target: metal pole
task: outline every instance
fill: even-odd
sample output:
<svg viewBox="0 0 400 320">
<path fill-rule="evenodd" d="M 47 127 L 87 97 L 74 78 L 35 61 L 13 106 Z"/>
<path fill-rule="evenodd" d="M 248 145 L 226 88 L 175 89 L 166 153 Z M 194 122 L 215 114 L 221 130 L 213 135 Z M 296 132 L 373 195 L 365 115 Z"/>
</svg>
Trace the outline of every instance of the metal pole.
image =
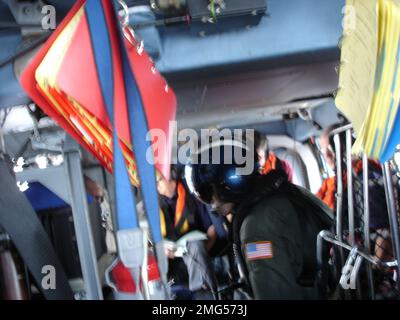
<svg viewBox="0 0 400 320">
<path fill-rule="evenodd" d="M 141 271 L 142 284 L 143 288 L 143 296 L 144 300 L 151 300 L 149 289 L 148 267 L 148 241 L 147 230 L 143 230 L 143 244 L 144 252 Z"/>
<path fill-rule="evenodd" d="M 364 152 L 362 162 L 363 160 L 363 190 L 364 198 L 363 196 L 364 204 L 364 247 L 369 254 L 371 252 L 369 227 L 370 221 L 369 201 L 369 197 L 368 164 L 368 157 Z M 369 286 L 371 299 L 374 301 L 375 297 L 372 272 L 371 263 L 366 263 L 368 283 Z"/>
<path fill-rule="evenodd" d="M 64 154 L 66 167 L 65 175 L 68 181 L 69 190 L 71 198 L 71 204 L 74 222 L 76 236 L 83 278 L 85 286 L 86 296 L 87 300 L 99 300 L 103 299 L 102 291 L 98 269 L 97 257 L 94 245 L 93 236 L 87 202 L 86 191 L 84 185 L 79 148 L 77 144 L 68 135 L 65 143 Z"/>
<path fill-rule="evenodd" d="M 343 181 L 342 181 L 341 150 L 340 139 L 338 134 L 335 134 L 334 137 L 335 150 L 336 160 L 336 177 L 337 189 L 336 196 L 337 200 L 336 203 L 336 238 L 342 243 L 342 214 L 343 192 Z M 341 260 L 340 263 L 343 267 L 344 257 L 342 248 L 339 248 L 340 256 Z"/>
<path fill-rule="evenodd" d="M 347 171 L 347 182 L 348 214 L 349 239 L 349 243 L 353 248 L 355 245 L 355 232 L 354 209 L 353 186 L 352 163 L 352 155 L 351 151 L 352 145 L 352 129 L 348 128 L 346 131 L 346 155 Z M 359 278 L 357 278 L 357 297 L 360 301 L 362 298 L 361 287 Z"/>
<path fill-rule="evenodd" d="M 2 129 L 0 126 L 0 154 L 5 154 L 6 152 L 5 143 L 4 134 Z"/>
<path fill-rule="evenodd" d="M 347 184 L 348 206 L 348 214 L 349 236 L 349 242 L 351 246 L 355 246 L 355 239 L 354 216 L 354 208 L 353 191 L 353 187 L 352 164 L 352 153 L 351 155 L 352 140 L 351 129 L 346 131 L 346 147 L 347 169 Z"/>
<path fill-rule="evenodd" d="M 389 161 L 384 163 L 383 171 L 385 188 L 386 194 L 386 198 L 389 216 L 389 222 L 391 231 L 392 245 L 394 253 L 395 260 L 399 263 L 400 255 L 400 241 L 398 220 L 395 202 L 394 190 L 393 187 L 391 170 Z M 400 289 L 400 264 L 397 262 L 397 282 L 397 288 Z"/>
</svg>

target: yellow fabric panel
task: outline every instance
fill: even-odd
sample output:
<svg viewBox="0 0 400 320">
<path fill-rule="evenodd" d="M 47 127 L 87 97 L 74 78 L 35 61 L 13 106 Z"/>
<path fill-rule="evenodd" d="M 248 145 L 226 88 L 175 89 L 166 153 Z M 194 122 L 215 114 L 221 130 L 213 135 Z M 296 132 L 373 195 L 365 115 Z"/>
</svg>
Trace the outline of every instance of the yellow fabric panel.
<svg viewBox="0 0 400 320">
<path fill-rule="evenodd" d="M 376 0 L 346 0 L 346 11 L 343 24 L 344 24 L 343 36 L 341 42 L 341 60 L 338 90 L 335 100 L 336 106 L 352 121 L 356 134 L 360 131 L 372 99 L 376 66 L 377 46 L 377 19 Z"/>
<path fill-rule="evenodd" d="M 347 7 L 345 19 L 350 19 L 355 15 L 355 25 L 347 20 L 343 33 L 339 87 L 335 102 L 337 106 L 348 118 L 352 122 L 357 138 L 353 148 L 353 153 L 358 154 L 364 150 L 370 158 L 379 159 L 386 145 L 392 131 L 400 100 L 400 4 L 398 0 L 346 0 Z"/>
</svg>

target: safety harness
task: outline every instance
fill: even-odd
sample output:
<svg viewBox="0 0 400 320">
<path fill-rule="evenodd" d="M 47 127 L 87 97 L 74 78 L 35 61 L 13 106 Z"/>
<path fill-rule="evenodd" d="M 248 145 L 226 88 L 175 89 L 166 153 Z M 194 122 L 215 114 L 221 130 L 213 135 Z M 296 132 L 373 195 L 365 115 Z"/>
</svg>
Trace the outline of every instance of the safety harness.
<svg viewBox="0 0 400 320">
<path fill-rule="evenodd" d="M 129 59 L 129 50 L 137 50 L 132 45 L 129 49 L 125 37 L 123 27 L 119 25 L 118 3 L 109 1 L 87 0 L 85 7 L 85 12 L 88 21 L 94 53 L 97 71 L 102 91 L 104 103 L 113 129 L 113 146 L 117 231 L 117 239 L 119 255 L 125 266 L 131 269 L 135 282 L 139 283 L 139 271 L 142 264 L 144 255 L 143 240 L 143 234 L 138 225 L 136 210 L 136 203 L 117 133 L 115 114 L 115 109 L 122 105 L 115 105 L 115 76 L 122 70 L 130 132 L 143 199 L 145 209 L 150 223 L 151 235 L 154 242 L 160 271 L 162 276 L 166 275 L 167 263 L 161 242 L 162 238 L 160 227 L 159 208 L 154 165 L 152 160 L 152 153 L 146 151 L 152 148 L 150 143 L 147 139 L 148 127 L 147 120 L 139 90 L 132 69 L 133 67 Z M 111 40 L 116 37 L 117 42 Z M 112 43 L 119 43 L 113 47 Z"/>
</svg>

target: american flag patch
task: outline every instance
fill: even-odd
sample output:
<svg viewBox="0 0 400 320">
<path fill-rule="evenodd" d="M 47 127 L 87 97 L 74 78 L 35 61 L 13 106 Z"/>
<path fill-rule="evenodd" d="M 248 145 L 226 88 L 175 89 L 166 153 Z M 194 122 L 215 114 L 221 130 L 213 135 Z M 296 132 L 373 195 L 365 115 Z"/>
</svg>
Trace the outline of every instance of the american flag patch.
<svg viewBox="0 0 400 320">
<path fill-rule="evenodd" d="M 246 244 L 246 256 L 248 260 L 269 259 L 273 258 L 272 243 L 268 241 L 264 241 L 262 242 L 258 242 L 250 243 Z"/>
</svg>

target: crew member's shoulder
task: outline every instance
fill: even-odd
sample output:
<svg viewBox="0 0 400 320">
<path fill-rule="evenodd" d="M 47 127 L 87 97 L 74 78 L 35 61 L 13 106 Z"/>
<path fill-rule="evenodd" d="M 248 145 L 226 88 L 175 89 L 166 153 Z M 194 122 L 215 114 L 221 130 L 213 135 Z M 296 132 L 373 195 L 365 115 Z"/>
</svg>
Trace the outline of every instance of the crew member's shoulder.
<svg viewBox="0 0 400 320">
<path fill-rule="evenodd" d="M 263 215 L 268 213 L 271 218 L 277 216 L 281 217 L 285 215 L 290 215 L 294 208 L 292 204 L 288 198 L 284 195 L 274 195 L 265 197 L 252 207 L 251 211 L 251 215 Z"/>
<path fill-rule="evenodd" d="M 283 227 L 287 226 L 288 222 L 290 221 L 289 216 L 293 216 L 294 208 L 288 199 L 282 195 L 278 195 L 267 197 L 262 199 L 250 209 L 243 221 L 242 228 L 266 228 L 266 226 L 275 228 L 280 225 Z"/>
</svg>

